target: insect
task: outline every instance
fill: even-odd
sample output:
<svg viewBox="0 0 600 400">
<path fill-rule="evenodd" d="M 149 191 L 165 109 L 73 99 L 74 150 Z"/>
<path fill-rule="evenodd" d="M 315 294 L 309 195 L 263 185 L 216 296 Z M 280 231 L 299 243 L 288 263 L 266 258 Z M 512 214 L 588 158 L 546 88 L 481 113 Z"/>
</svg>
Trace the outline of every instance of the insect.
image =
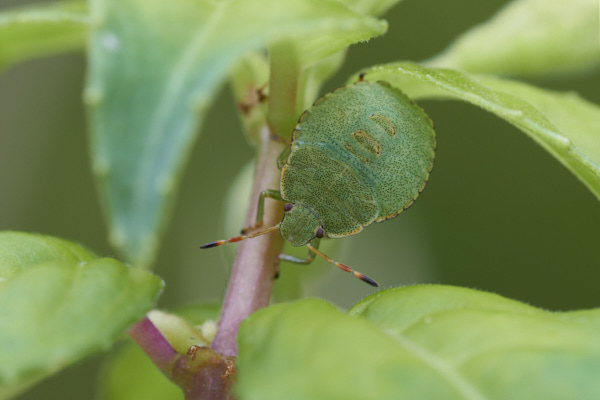
<svg viewBox="0 0 600 400">
<path fill-rule="evenodd" d="M 436 143 L 433 123 L 425 112 L 400 91 L 383 82 L 365 81 L 362 74 L 357 82 L 340 88 L 321 97 L 300 116 L 289 146 L 283 151 L 278 160 L 281 171 L 280 190 L 266 190 L 261 193 L 255 227 L 261 226 L 265 197 L 286 202 L 282 222 L 260 232 L 205 244 L 200 248 L 208 248 L 256 237 L 279 229 L 281 236 L 295 246 L 307 246 L 308 254 L 304 260 L 281 253 L 279 259 L 293 263 L 308 264 L 318 255 L 330 263 L 373 286 L 379 286 L 374 280 L 355 270 L 330 258 L 318 250 L 320 238 L 341 238 L 359 233 L 368 225 L 393 218 L 412 204 L 425 187 L 433 164 Z"/>
</svg>

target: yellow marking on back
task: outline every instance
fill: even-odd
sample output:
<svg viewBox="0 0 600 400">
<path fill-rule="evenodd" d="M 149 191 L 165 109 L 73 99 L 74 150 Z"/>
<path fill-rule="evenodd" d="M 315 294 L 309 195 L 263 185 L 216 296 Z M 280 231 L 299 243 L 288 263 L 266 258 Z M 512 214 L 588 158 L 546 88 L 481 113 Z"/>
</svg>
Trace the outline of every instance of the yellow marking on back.
<svg viewBox="0 0 600 400">
<path fill-rule="evenodd" d="M 380 114 L 374 114 L 369 117 L 374 123 L 375 123 L 385 130 L 386 133 L 392 137 L 396 136 L 396 128 L 389 119 Z"/>
<path fill-rule="evenodd" d="M 381 147 L 375 138 L 374 138 L 365 131 L 360 130 L 351 134 L 361 146 L 376 156 L 379 156 L 381 152 Z"/>
</svg>

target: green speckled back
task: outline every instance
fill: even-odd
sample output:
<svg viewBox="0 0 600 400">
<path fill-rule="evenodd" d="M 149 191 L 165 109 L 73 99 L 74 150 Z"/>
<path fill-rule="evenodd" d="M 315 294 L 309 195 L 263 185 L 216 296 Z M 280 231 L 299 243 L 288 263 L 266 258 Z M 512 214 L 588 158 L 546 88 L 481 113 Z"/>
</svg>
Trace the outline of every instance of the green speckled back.
<svg viewBox="0 0 600 400">
<path fill-rule="evenodd" d="M 303 114 L 295 131 L 290 154 L 283 166 L 281 180 L 281 195 L 287 201 L 306 205 L 316 213 L 322 222 L 325 233 L 330 237 L 342 237 L 360 232 L 364 226 L 391 218 L 410 206 L 425 186 L 434 161 L 435 134 L 431 121 L 424 112 L 401 92 L 383 82 L 360 81 L 352 85 L 345 86 L 320 98 L 312 107 Z"/>
</svg>

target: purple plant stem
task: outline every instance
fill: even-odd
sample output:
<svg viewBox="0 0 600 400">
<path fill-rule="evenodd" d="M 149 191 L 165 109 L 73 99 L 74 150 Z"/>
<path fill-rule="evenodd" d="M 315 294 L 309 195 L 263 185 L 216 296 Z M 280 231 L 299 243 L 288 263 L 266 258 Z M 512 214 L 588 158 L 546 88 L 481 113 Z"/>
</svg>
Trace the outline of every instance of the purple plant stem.
<svg viewBox="0 0 600 400">
<path fill-rule="evenodd" d="M 171 362 L 179 355 L 147 316 L 146 316 L 144 319 L 132 327 L 129 331 L 129 335 L 138 345 L 151 359 L 164 374 L 169 374 L 169 369 Z"/>
<path fill-rule="evenodd" d="M 173 365 L 172 378 L 183 390 L 186 400 L 235 400 L 232 389 L 235 382 L 235 369 L 233 357 L 224 357 L 207 347 L 193 347 L 188 350 L 187 356 L 181 356 Z"/>
<path fill-rule="evenodd" d="M 241 322 L 253 312 L 268 305 L 278 262 L 277 256 L 282 248 L 283 240 L 277 232 L 240 242 L 233 265 L 232 271 L 218 325 L 217 334 L 210 348 L 225 356 L 237 356 L 236 336 Z M 258 201 L 260 192 L 267 189 L 279 188 L 280 173 L 277 169 L 275 161 L 282 149 L 281 144 L 270 139 L 270 132 L 266 127 L 261 134 L 261 147 L 256 169 L 251 201 L 245 221 L 246 226 L 251 226 L 255 223 Z M 282 218 L 282 207 L 266 199 L 263 227 L 270 227 L 280 222 Z"/>
<path fill-rule="evenodd" d="M 235 369 L 232 358 L 224 357 L 207 347 L 200 347 L 194 346 L 185 354 L 178 354 L 147 316 L 129 330 L 129 335 L 164 374 L 181 388 L 185 395 L 186 400 L 234 400 L 232 389 L 235 377 Z"/>
</svg>

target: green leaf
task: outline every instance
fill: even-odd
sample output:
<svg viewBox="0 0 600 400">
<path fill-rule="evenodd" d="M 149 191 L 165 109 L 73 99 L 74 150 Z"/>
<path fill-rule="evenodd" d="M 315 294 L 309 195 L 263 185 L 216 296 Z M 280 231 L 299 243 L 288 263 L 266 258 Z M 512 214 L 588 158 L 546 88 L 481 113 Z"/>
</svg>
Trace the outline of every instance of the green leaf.
<svg viewBox="0 0 600 400">
<path fill-rule="evenodd" d="M 384 80 L 401 89 L 413 98 L 457 99 L 471 103 L 497 115 L 518 128 L 528 135 L 548 151 L 579 178 L 596 196 L 600 199 L 600 143 L 597 138 L 600 131 L 600 107 L 583 99 L 574 93 L 561 93 L 545 90 L 523 83 L 480 75 L 465 73 L 453 70 L 430 68 L 410 63 L 398 63 L 374 67 L 367 72 L 367 78 L 373 80 Z"/>
<path fill-rule="evenodd" d="M 111 355 L 103 369 L 100 382 L 102 400 L 127 400 L 131 399 L 158 400 L 184 399 L 183 393 L 180 388 L 161 373 L 144 352 L 133 342 L 129 340 L 119 347 L 117 351 Z M 174 318 L 182 317 L 186 320 L 183 331 L 175 332 L 177 336 L 182 336 L 185 331 L 189 332 L 190 324 L 205 332 L 205 328 L 218 318 L 220 306 L 215 304 L 195 304 L 183 307 L 178 307 L 170 316 Z M 163 330 L 164 326 L 158 325 L 162 333 L 167 334 Z M 156 320 L 150 313 L 150 317 L 156 326 Z M 171 343 L 171 338 L 167 337 Z M 187 352 L 187 347 L 183 353 Z"/>
<path fill-rule="evenodd" d="M 15 394 L 36 381 L 92 353 L 108 349 L 130 324 L 140 319 L 153 304 L 163 286 L 160 279 L 147 271 L 131 268 L 113 259 L 89 259 L 90 253 L 76 245 L 46 237 L 38 237 L 38 244 L 34 235 L 27 236 L 19 243 L 17 235 L 7 236 L 2 234 L 2 249 L 17 244 L 11 251 L 1 250 L 5 254 L 11 253 L 9 257 L 2 257 L 4 264 L 16 259 L 18 266 L 12 269 L 14 275 L 0 286 L 0 391 L 0 399 Z M 30 252 L 26 247 L 27 243 L 32 247 Z M 23 259 L 18 259 L 19 254 L 23 254 Z"/>
<path fill-rule="evenodd" d="M 189 0 L 179 2 L 177 7 L 161 0 L 93 0 L 91 4 L 92 32 L 86 100 L 90 109 L 92 156 L 110 226 L 110 239 L 114 246 L 137 265 L 149 265 L 154 258 L 160 233 L 165 222 L 183 166 L 196 133 L 216 90 L 234 63 L 246 52 L 274 41 L 313 35 L 328 39 L 318 47 L 312 46 L 305 60 L 313 62 L 356 41 L 365 40 L 384 31 L 386 26 L 384 22 L 357 13 L 335 0 L 299 0 L 291 1 L 267 0 L 253 1 L 237 0 L 216 2 Z"/>
<path fill-rule="evenodd" d="M 535 77 L 556 74 L 576 73 L 598 67 L 600 63 L 600 43 L 599 39 L 600 23 L 597 0 L 564 0 L 560 1 L 532 0 L 519 0 L 510 2 L 491 19 L 485 23 L 473 28 L 457 38 L 449 48 L 430 62 L 431 66 L 461 69 L 471 72 L 530 77 Z"/>
<path fill-rule="evenodd" d="M 430 400 L 477 399 L 594 399 L 600 391 L 600 382 L 596 378 L 600 373 L 599 312 L 559 313 L 548 312 L 492 294 L 463 288 L 434 285 L 424 285 L 391 289 L 378 292 L 359 303 L 346 314 L 320 300 L 303 300 L 295 303 L 279 305 L 260 310 L 243 323 L 239 334 L 240 354 L 236 365 L 239 373 L 238 395 L 245 400 L 298 399 L 426 399 Z"/>
<path fill-rule="evenodd" d="M 85 44 L 88 20 L 85 3 L 80 1 L 64 1 L 55 3 L 41 4 L 15 8 L 0 12 L 0 69 L 12 64 L 32 58 L 44 56 L 56 53 L 83 49 Z"/>
<path fill-rule="evenodd" d="M 48 236 L 21 232 L 7 231 L 2 231 L 0 234 L 0 284 L 18 272 L 27 268 L 46 261 L 59 261 L 67 263 L 89 261 L 98 257 L 95 254 L 80 245 L 59 238 Z"/>
<path fill-rule="evenodd" d="M 293 117 L 293 122 L 292 129 L 284 136 L 291 139 L 291 133 L 297 121 L 297 116 L 306 110 L 319 96 L 323 83 L 339 70 L 346 58 L 346 51 L 342 51 L 331 55 L 310 66 L 310 68 L 306 68 L 299 73 L 298 84 L 298 91 L 296 111 Z"/>
<path fill-rule="evenodd" d="M 341 0 L 351 8 L 358 12 L 370 15 L 377 16 L 382 15 L 402 0 Z"/>
</svg>

